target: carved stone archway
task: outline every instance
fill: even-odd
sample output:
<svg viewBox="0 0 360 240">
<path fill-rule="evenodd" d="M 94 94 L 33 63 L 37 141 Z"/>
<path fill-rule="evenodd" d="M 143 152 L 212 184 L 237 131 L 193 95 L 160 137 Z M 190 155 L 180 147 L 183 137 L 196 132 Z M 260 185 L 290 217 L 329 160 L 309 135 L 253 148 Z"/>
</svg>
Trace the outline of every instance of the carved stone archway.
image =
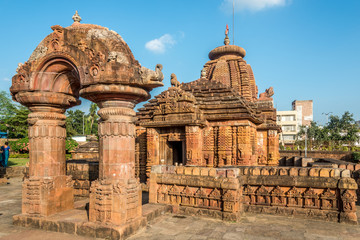
<svg viewBox="0 0 360 240">
<path fill-rule="evenodd" d="M 72 176 L 66 176 L 65 169 L 65 110 L 76 105 L 80 104 L 80 96 L 96 103 L 100 108 L 98 113 L 101 118 L 99 123 L 100 157 L 100 170 L 99 179 L 92 184 L 90 196 L 90 221 L 108 222 L 120 225 L 141 217 L 141 192 L 139 184 L 135 177 L 135 145 L 134 108 L 136 104 L 149 98 L 151 89 L 162 85 L 163 76 L 161 72 L 162 66 L 157 64 L 155 71 L 144 68 L 135 59 L 129 48 L 120 35 L 101 26 L 80 23 L 80 18 L 75 14 L 73 24 L 65 28 L 57 25 L 52 27 L 53 32 L 40 43 L 26 63 L 19 66 L 16 74 L 12 80 L 11 92 L 14 99 L 30 109 L 29 120 L 30 162 L 30 177 L 23 182 L 23 214 L 46 216 L 69 209 L 73 208 Z"/>
</svg>

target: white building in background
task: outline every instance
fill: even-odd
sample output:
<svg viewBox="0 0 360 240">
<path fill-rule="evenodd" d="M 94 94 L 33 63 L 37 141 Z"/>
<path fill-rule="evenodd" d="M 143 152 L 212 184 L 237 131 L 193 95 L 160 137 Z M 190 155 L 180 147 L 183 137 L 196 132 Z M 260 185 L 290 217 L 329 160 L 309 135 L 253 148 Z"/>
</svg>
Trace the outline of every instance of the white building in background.
<svg viewBox="0 0 360 240">
<path fill-rule="evenodd" d="M 78 135 L 76 136 L 75 136 L 70 137 L 77 142 L 86 142 L 86 136 L 84 135 Z"/>
<path fill-rule="evenodd" d="M 281 126 L 283 132 L 279 134 L 280 140 L 280 144 L 293 144 L 296 140 L 296 136 L 300 129 L 300 126 L 309 126 L 313 118 L 313 100 L 304 100 L 302 101 L 296 100 L 292 102 L 292 110 L 288 111 L 277 111 L 277 124 Z"/>
</svg>

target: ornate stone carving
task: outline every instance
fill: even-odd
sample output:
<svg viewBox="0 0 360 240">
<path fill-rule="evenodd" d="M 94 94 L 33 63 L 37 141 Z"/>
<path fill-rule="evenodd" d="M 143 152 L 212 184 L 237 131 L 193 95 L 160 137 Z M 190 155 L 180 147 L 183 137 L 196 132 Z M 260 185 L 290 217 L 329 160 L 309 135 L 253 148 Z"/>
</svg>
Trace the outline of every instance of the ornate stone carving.
<svg viewBox="0 0 360 240">
<path fill-rule="evenodd" d="M 157 64 L 155 68 L 155 71 L 153 71 L 144 67 L 141 67 L 140 72 L 141 81 L 145 84 L 147 84 L 151 85 L 152 83 L 161 82 L 164 78 L 162 71 L 163 66 L 161 64 Z"/>
</svg>

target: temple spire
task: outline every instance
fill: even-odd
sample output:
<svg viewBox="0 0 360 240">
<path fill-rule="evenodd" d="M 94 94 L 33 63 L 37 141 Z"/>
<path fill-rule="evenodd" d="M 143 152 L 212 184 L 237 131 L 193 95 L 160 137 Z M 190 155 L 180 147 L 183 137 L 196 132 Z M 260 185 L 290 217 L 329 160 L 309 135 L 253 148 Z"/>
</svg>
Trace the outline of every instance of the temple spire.
<svg viewBox="0 0 360 240">
<path fill-rule="evenodd" d="M 76 11 L 72 18 L 74 22 L 75 24 L 75 22 L 80 23 L 80 22 L 82 19 L 79 15 L 77 9 Z"/>
</svg>

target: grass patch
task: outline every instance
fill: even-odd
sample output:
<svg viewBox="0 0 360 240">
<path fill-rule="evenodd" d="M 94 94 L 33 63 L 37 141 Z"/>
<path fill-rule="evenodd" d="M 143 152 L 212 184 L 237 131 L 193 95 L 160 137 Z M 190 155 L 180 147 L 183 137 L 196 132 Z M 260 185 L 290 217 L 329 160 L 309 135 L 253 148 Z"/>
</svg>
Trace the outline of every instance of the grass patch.
<svg viewBox="0 0 360 240">
<path fill-rule="evenodd" d="M 8 166 L 25 166 L 26 164 L 29 160 L 29 158 L 9 158 L 8 161 Z"/>
</svg>

